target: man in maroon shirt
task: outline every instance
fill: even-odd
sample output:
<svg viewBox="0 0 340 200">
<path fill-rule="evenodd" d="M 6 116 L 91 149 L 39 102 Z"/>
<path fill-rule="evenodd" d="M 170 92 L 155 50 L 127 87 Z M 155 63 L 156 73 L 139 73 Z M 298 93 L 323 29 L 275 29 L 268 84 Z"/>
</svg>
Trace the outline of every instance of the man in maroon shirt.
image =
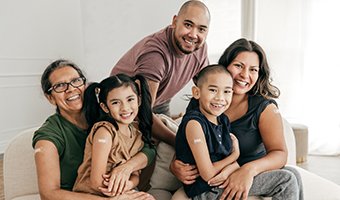
<svg viewBox="0 0 340 200">
<path fill-rule="evenodd" d="M 210 14 L 208 9 L 201 1 L 187 1 L 181 7 L 178 14 L 173 17 L 172 24 L 157 32 L 146 37 L 137 43 L 119 60 L 111 71 L 111 75 L 120 73 L 124 73 L 130 75 L 142 74 L 147 78 L 151 94 L 154 112 L 170 115 L 169 108 L 169 104 L 172 97 L 179 91 L 203 68 L 208 65 L 207 46 L 205 41 L 208 33 L 210 20 Z M 175 140 L 175 134 L 166 127 L 163 124 L 157 117 L 154 117 L 153 136 L 156 138 L 174 146 Z"/>
</svg>

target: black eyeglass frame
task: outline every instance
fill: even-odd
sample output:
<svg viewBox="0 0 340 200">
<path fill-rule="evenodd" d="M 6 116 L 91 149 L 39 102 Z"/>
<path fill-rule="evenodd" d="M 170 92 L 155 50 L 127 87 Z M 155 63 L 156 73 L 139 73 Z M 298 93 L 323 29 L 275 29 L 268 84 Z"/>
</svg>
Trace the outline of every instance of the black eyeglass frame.
<svg viewBox="0 0 340 200">
<path fill-rule="evenodd" d="M 69 87 L 69 85 L 72 85 L 72 87 L 77 88 L 81 87 L 82 86 L 86 83 L 86 78 L 84 77 L 80 77 L 76 78 L 72 80 L 69 82 L 58 83 L 52 86 L 48 89 L 48 92 L 51 92 L 52 90 L 56 92 L 57 93 L 61 93 L 67 91 Z M 57 88 L 56 86 L 61 84 L 66 84 L 66 85 L 65 89 L 61 91 L 57 91 L 56 88 Z M 80 79 L 82 80 L 82 84 L 78 85 L 74 85 L 75 80 L 76 81 L 79 81 Z"/>
</svg>

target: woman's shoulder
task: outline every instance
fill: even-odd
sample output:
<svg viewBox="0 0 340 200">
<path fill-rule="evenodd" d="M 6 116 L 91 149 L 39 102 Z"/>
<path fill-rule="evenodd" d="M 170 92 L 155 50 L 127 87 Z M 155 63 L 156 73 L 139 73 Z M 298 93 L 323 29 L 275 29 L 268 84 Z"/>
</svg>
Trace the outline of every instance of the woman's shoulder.
<svg viewBox="0 0 340 200">
<path fill-rule="evenodd" d="M 69 122 L 59 114 L 57 113 L 55 113 L 47 118 L 40 128 L 36 131 L 36 133 L 43 132 L 51 132 L 49 131 L 56 132 L 60 132 L 61 129 L 66 126 L 71 126 L 73 125 Z"/>
<path fill-rule="evenodd" d="M 55 146 L 59 149 L 63 149 L 61 148 L 65 145 L 65 141 L 69 139 L 67 138 L 75 137 L 78 139 L 86 139 L 86 131 L 80 129 L 76 126 L 70 122 L 68 121 L 59 114 L 55 113 L 46 119 L 46 120 L 40 128 L 36 130 L 33 136 L 32 141 L 32 146 L 34 147 L 36 143 L 40 140 L 45 140 L 50 141 L 55 144 Z"/>
</svg>

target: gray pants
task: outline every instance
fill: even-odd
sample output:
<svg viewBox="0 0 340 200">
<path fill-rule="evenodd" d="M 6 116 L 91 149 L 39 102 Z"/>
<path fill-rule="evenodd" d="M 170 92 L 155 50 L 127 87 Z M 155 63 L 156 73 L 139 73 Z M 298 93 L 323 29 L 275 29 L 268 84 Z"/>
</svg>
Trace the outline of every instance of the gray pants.
<svg viewBox="0 0 340 200">
<path fill-rule="evenodd" d="M 272 197 L 272 200 L 303 200 L 303 192 L 301 178 L 300 174 L 293 168 L 287 166 L 282 169 L 269 171 L 261 173 L 254 177 L 253 183 L 251 187 L 249 192 L 249 196 L 255 196 Z M 191 199 L 195 200 L 218 200 L 224 190 L 216 187 L 212 191 L 205 192 Z"/>
<path fill-rule="evenodd" d="M 268 197 L 272 197 L 272 200 L 303 200 L 303 190 L 301 178 L 300 174 L 293 168 L 287 166 L 281 169 L 269 171 L 261 173 L 254 177 L 253 183 L 251 189 L 250 187 L 249 196 L 252 195 Z"/>
<path fill-rule="evenodd" d="M 222 188 L 215 187 L 210 190 L 212 191 L 208 191 L 196 196 L 191 199 L 193 200 L 218 200 L 222 193 L 223 193 L 224 189 Z"/>
</svg>

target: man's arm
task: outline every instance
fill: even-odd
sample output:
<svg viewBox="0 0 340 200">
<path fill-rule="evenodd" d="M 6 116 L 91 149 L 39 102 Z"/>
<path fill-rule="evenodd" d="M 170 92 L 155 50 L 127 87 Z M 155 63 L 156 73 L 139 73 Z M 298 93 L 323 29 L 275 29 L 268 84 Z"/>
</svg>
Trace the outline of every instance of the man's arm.
<svg viewBox="0 0 340 200">
<path fill-rule="evenodd" d="M 166 143 L 170 145 L 175 146 L 175 139 L 176 133 L 175 133 L 168 128 L 155 114 L 153 114 L 153 118 L 152 133 L 153 137 L 154 137 L 158 140 L 164 141 Z M 155 103 L 157 94 L 157 93 L 159 86 L 159 82 L 153 81 L 148 79 L 147 81 L 148 83 L 152 101 L 152 108 Z"/>
</svg>

